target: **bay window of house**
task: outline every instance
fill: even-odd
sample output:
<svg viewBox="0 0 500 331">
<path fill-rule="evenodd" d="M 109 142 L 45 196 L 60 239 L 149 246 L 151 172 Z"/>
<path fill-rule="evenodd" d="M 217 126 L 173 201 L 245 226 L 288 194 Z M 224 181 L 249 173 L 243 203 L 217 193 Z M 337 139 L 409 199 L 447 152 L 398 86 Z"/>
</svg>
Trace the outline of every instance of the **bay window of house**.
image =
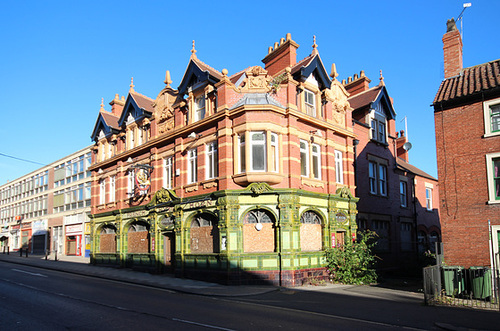
<svg viewBox="0 0 500 331">
<path fill-rule="evenodd" d="M 483 105 L 484 120 L 485 126 L 485 137 L 496 135 L 500 135 L 500 99 L 496 99 L 494 100 L 486 101 Z"/>
<path fill-rule="evenodd" d="M 267 131 L 253 131 L 240 134 L 237 141 L 238 145 L 239 163 L 237 168 L 240 173 L 251 172 L 279 172 L 279 143 L 277 134 Z"/>
<path fill-rule="evenodd" d="M 335 169 L 336 183 L 343 184 L 343 155 L 341 151 L 335 150 Z"/>
<path fill-rule="evenodd" d="M 402 180 L 400 182 L 400 206 L 404 208 L 407 207 L 407 182 Z"/>
<path fill-rule="evenodd" d="M 197 151 L 196 149 L 192 149 L 188 151 L 188 178 L 187 180 L 188 184 L 196 183 L 197 181 Z"/>
<path fill-rule="evenodd" d="M 172 189 L 173 179 L 173 157 L 168 157 L 163 160 L 163 187 L 168 189 Z"/>
<path fill-rule="evenodd" d="M 202 95 L 195 98 L 194 101 L 193 121 L 195 122 L 201 120 L 206 117 L 205 116 L 205 97 L 206 96 Z"/>
<path fill-rule="evenodd" d="M 488 203 L 493 204 L 500 203 L 500 153 L 493 153 L 491 154 L 487 154 L 486 157 L 488 193 L 489 198 Z"/>
<path fill-rule="evenodd" d="M 215 142 L 211 142 L 206 145 L 206 178 L 208 179 L 212 179 L 218 176 L 218 164 L 217 143 Z"/>
<path fill-rule="evenodd" d="M 369 185 L 370 193 L 373 194 L 383 196 L 387 196 L 387 165 L 373 161 L 369 161 Z"/>
</svg>

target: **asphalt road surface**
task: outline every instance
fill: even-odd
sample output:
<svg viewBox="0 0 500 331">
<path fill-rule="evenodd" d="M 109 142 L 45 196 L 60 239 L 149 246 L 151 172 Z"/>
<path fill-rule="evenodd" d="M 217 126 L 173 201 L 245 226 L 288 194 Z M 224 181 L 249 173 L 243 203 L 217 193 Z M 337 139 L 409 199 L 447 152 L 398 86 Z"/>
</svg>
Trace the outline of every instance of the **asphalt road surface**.
<svg viewBox="0 0 500 331">
<path fill-rule="evenodd" d="M 450 323 L 456 326 L 492 330 L 500 328 L 500 313 L 476 311 L 463 309 L 422 306 L 417 299 L 399 298 L 373 298 L 362 293 L 345 296 L 319 292 L 287 290 L 249 297 L 220 298 L 183 294 L 170 291 L 31 267 L 0 262 L 0 330 L 201 330 L 205 329 L 228 330 L 335 330 L 438 329 L 436 323 Z"/>
</svg>

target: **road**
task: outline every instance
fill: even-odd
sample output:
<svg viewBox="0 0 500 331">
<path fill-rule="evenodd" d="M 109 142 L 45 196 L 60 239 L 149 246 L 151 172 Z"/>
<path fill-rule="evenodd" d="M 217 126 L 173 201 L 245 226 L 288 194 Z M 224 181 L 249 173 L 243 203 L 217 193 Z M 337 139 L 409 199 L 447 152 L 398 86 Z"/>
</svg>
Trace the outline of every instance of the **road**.
<svg viewBox="0 0 500 331">
<path fill-rule="evenodd" d="M 362 293 L 345 296 L 320 292 L 285 290 L 257 296 L 230 298 L 220 298 L 183 294 L 170 291 L 31 267 L 0 262 L 0 330 L 141 330 L 200 330 L 205 329 L 228 330 L 272 330 L 276 329 L 293 330 L 339 330 L 366 329 L 375 330 L 398 329 L 437 329 L 435 322 L 448 323 L 471 328 L 498 329 L 500 314 L 496 312 L 484 312 L 453 308 L 429 307 L 422 306 L 418 299 L 402 298 L 397 301 L 387 298 L 374 298 Z"/>
</svg>

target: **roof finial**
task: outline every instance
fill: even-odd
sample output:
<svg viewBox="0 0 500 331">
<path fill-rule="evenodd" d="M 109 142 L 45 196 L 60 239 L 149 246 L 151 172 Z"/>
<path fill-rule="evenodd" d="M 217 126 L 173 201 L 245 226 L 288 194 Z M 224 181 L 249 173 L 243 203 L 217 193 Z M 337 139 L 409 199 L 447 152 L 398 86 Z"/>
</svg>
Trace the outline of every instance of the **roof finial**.
<svg viewBox="0 0 500 331">
<path fill-rule="evenodd" d="M 314 34 L 313 36 L 313 46 L 312 44 L 313 49 L 312 54 L 314 54 L 314 55 L 318 53 L 317 48 L 316 40 L 316 36 Z"/>
<path fill-rule="evenodd" d="M 191 58 L 197 59 L 196 54 L 197 51 L 195 49 L 195 40 L 193 40 L 192 43 L 192 47 L 191 54 L 192 52 Z"/>
<path fill-rule="evenodd" d="M 103 98 L 101 98 L 100 111 L 104 111 L 105 109 L 104 110 L 104 105 Z"/>
<path fill-rule="evenodd" d="M 380 76 L 379 80 L 380 80 L 379 86 L 383 86 L 385 85 L 384 80 L 384 78 L 382 74 L 382 70 L 380 68 Z"/>
<path fill-rule="evenodd" d="M 336 72 L 336 67 L 335 63 L 332 63 L 331 72 L 330 77 L 334 80 L 336 80 L 336 78 L 338 75 L 337 70 Z"/>
<path fill-rule="evenodd" d="M 168 88 L 169 86 L 170 88 L 170 84 L 172 83 L 170 76 L 170 73 L 168 69 L 166 72 L 165 80 L 164 82 Z"/>
<path fill-rule="evenodd" d="M 131 77 L 131 82 L 129 92 L 135 92 L 134 89 L 135 85 L 134 87 L 133 81 L 133 77 Z"/>
</svg>

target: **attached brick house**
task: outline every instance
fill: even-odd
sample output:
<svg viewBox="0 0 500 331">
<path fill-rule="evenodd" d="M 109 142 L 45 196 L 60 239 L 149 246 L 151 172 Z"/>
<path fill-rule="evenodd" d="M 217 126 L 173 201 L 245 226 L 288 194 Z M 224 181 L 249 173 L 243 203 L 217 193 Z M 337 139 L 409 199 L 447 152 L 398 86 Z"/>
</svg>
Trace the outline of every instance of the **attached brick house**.
<svg viewBox="0 0 500 331">
<path fill-rule="evenodd" d="M 445 78 L 442 82 L 433 102 L 435 121 L 438 173 L 440 181 L 440 204 L 444 251 L 444 260 L 448 265 L 475 266 L 488 266 L 493 264 L 492 257 L 496 259 L 495 265 L 499 266 L 498 251 L 500 236 L 500 59 L 468 68 L 462 68 L 462 39 L 453 19 L 447 21 L 447 31 L 443 37 Z M 491 224 L 492 235 L 490 243 L 488 222 Z M 495 254 L 490 254 L 490 249 L 493 245 Z"/>
<path fill-rule="evenodd" d="M 411 146 L 408 142 L 404 132 L 396 132 L 395 123 L 396 113 L 382 76 L 378 85 L 369 88 L 370 79 L 362 73 L 357 74 L 342 83 L 350 94 L 348 101 L 353 109 L 353 126 L 357 141 L 355 152 L 356 195 L 359 199 L 357 220 L 359 229 L 369 229 L 378 233 L 379 238 L 375 250 L 379 258 L 378 269 L 388 271 L 414 271 L 419 265 L 425 251 L 433 250 L 435 241 L 439 240 L 441 235 L 438 204 L 439 199 L 438 180 L 409 163 L 408 151 Z"/>
<path fill-rule="evenodd" d="M 111 103 L 111 112 L 101 107 L 91 138 L 95 142 L 92 167 L 92 262 L 174 273 L 179 276 L 207 279 L 231 284 L 270 283 L 284 285 L 300 285 L 306 277 L 326 277 L 324 250 L 356 237 L 356 205 L 353 161 L 354 157 L 353 147 L 354 135 L 347 90 L 336 79 L 335 69 L 328 75 L 314 43 L 311 55 L 297 62 L 296 51 L 299 46 L 288 34 L 268 50 L 263 60 L 264 67 L 252 66 L 230 76 L 226 69 L 219 71 L 198 60 L 194 44 L 187 68 L 177 89 L 171 87 L 172 82 L 167 71 L 165 86 L 155 99 L 137 93 L 132 83 L 127 98 L 116 97 Z"/>
</svg>

